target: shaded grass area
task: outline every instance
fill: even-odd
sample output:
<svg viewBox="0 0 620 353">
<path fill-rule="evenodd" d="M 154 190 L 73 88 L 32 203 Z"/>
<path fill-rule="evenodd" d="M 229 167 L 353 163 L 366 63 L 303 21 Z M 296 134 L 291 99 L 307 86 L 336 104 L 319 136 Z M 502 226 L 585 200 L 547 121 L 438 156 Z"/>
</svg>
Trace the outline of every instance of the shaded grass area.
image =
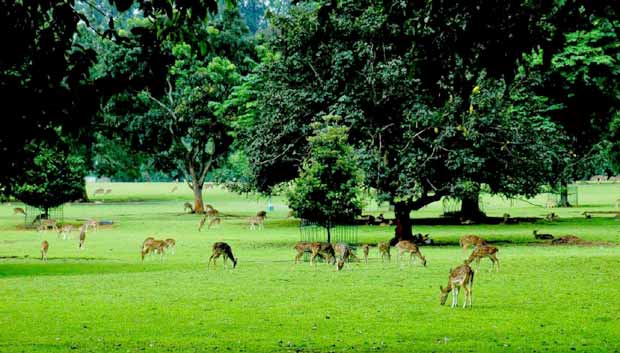
<svg viewBox="0 0 620 353">
<path fill-rule="evenodd" d="M 302 352 L 393 352 L 546 351 L 611 352 L 620 350 L 620 332 L 617 324 L 620 308 L 614 301 L 620 294 L 617 276 L 620 264 L 620 223 L 608 216 L 585 220 L 576 209 L 552 210 L 560 215 L 560 221 L 507 225 L 415 225 L 415 232 L 428 233 L 439 245 L 420 249 L 429 261 L 426 268 L 417 263 L 381 262 L 377 251 L 373 247 L 369 264 L 347 264 L 341 273 L 326 265 L 292 264 L 294 243 L 300 238 L 297 220 L 287 219 L 283 200 L 275 198 L 276 211 L 268 214 L 265 231 L 250 231 L 245 219 L 266 206 L 266 200 L 258 202 L 219 190 L 209 191 L 209 202 L 228 215 L 217 229 L 197 232 L 198 215 L 182 214 L 182 202 L 169 200 L 122 204 L 70 205 L 64 211 L 68 219 L 96 217 L 113 219 L 115 225 L 87 235 L 86 250 L 77 250 L 77 239 L 59 241 L 54 234 L 18 229 L 19 217 L 11 215 L 13 205 L 0 206 L 0 328 L 0 352 Z M 480 234 L 499 247 L 500 273 L 489 272 L 490 262 L 485 259 L 475 273 L 473 310 L 439 306 L 439 286 L 447 283 L 449 270 L 468 257 L 457 245 L 460 235 Z M 178 241 L 176 254 L 165 257 L 163 263 L 154 257 L 141 263 L 138 250 L 143 239 L 152 234 L 160 238 L 173 237 Z M 538 246 L 531 233 L 533 229 L 558 235 L 574 234 L 590 242 L 608 242 L 615 246 Z M 225 270 L 219 262 L 217 270 L 205 270 L 212 242 L 227 241 L 240 261 L 236 270 Z M 550 211 L 529 206 L 508 207 L 491 198 L 487 212 L 527 217 Z M 391 238 L 394 227 L 360 226 L 360 242 L 373 244 Z M 592 190 L 599 198 L 589 201 L 601 209 L 614 208 L 608 201 L 620 187 L 594 186 Z M 137 184 L 149 198 L 169 192 L 170 185 Z M 44 238 L 50 242 L 49 263 L 38 261 L 40 243 Z M 418 212 L 423 217 L 438 216 L 439 205 Z M 390 212 L 375 205 L 372 212 Z M 112 183 L 113 194 L 121 188 Z"/>
</svg>

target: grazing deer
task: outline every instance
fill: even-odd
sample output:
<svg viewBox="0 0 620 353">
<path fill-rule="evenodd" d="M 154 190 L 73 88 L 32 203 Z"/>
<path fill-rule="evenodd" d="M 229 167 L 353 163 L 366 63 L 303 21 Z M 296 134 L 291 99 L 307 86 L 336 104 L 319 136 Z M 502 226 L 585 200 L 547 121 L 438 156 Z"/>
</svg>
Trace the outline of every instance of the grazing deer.
<svg viewBox="0 0 620 353">
<path fill-rule="evenodd" d="M 189 208 L 189 213 L 195 213 L 195 212 L 191 203 L 187 202 L 185 202 L 184 205 L 184 212 L 188 210 Z"/>
<path fill-rule="evenodd" d="M 18 207 L 13 209 L 14 213 L 13 213 L 14 215 L 19 214 L 24 214 L 22 215 L 26 216 L 26 213 L 24 209 L 20 207 Z"/>
<path fill-rule="evenodd" d="M 208 229 L 216 225 L 219 225 L 221 223 L 221 219 L 219 217 L 215 217 L 210 221 L 208 225 Z"/>
<path fill-rule="evenodd" d="M 469 298 L 469 306 L 472 307 L 473 303 L 472 293 L 473 289 L 474 272 L 469 265 L 466 263 L 450 271 L 450 275 L 446 289 L 440 286 L 440 301 L 441 305 L 445 304 L 448 295 L 452 290 L 453 294 L 451 307 L 454 308 L 458 306 L 458 299 L 459 289 L 462 288 L 465 290 L 465 300 L 463 308 L 466 308 Z"/>
<path fill-rule="evenodd" d="M 379 244 L 378 242 L 378 249 L 380 253 L 382 261 L 383 263 L 385 258 L 387 256 L 388 262 L 391 261 L 390 247 L 389 243 L 384 242 L 380 242 Z"/>
<path fill-rule="evenodd" d="M 161 261 L 163 261 L 164 251 L 166 247 L 166 242 L 161 240 L 156 240 L 152 237 L 148 237 L 144 242 L 141 251 L 141 260 L 144 261 L 145 255 L 149 254 L 158 253 L 161 257 Z"/>
<path fill-rule="evenodd" d="M 264 217 L 258 216 L 253 217 L 249 218 L 249 226 L 251 230 L 257 229 L 264 229 Z"/>
<path fill-rule="evenodd" d="M 227 268 L 227 259 L 230 258 L 233 263 L 233 270 L 236 266 L 238 261 L 233 255 L 231 248 L 227 243 L 223 242 L 215 242 L 212 248 L 213 252 L 208 262 L 208 270 L 212 259 L 214 264 L 214 268 L 216 269 L 216 260 L 223 254 L 223 259 L 224 267 Z"/>
<path fill-rule="evenodd" d="M 176 243 L 175 239 L 171 238 L 169 238 L 164 240 L 166 250 L 167 249 L 171 249 L 172 255 L 176 254 L 175 253 Z"/>
<path fill-rule="evenodd" d="M 38 231 L 47 231 L 51 227 L 54 231 L 58 232 L 57 221 L 53 219 L 39 219 L 39 224 L 37 228 Z"/>
<path fill-rule="evenodd" d="M 366 264 L 368 263 L 368 259 L 370 246 L 369 244 L 364 244 L 362 247 L 363 252 L 364 256 L 364 259 Z"/>
<path fill-rule="evenodd" d="M 399 249 L 398 256 L 398 261 L 400 262 L 401 255 L 405 252 L 408 252 L 410 255 L 410 261 L 414 260 L 413 255 L 415 255 L 421 259 L 423 266 L 426 266 L 427 261 L 426 260 L 419 250 L 418 246 L 412 242 L 407 240 L 401 240 L 394 246 Z"/>
<path fill-rule="evenodd" d="M 496 256 L 497 251 L 499 250 L 495 247 L 490 245 L 482 245 L 475 248 L 472 253 L 466 261 L 468 265 L 472 263 L 475 259 L 479 268 L 480 264 L 480 260 L 485 257 L 489 257 L 492 261 L 492 265 L 491 272 L 497 263 L 497 272 L 500 266 L 499 261 Z"/>
<path fill-rule="evenodd" d="M 540 239 L 545 240 L 554 239 L 553 235 L 551 234 L 542 233 L 542 234 L 537 231 L 538 230 L 533 230 L 533 234 L 535 238 L 536 239 Z"/>
<path fill-rule="evenodd" d="M 99 188 L 95 190 L 93 194 L 94 195 L 100 194 L 104 194 L 105 193 L 105 189 L 101 188 Z"/>
<path fill-rule="evenodd" d="M 465 235 L 460 238 L 459 243 L 462 248 L 463 248 L 463 252 L 466 252 L 470 245 L 474 245 L 474 248 L 481 245 L 486 245 L 487 243 L 484 239 L 478 236 L 474 235 Z"/>
<path fill-rule="evenodd" d="M 46 261 L 48 260 L 47 255 L 48 250 L 49 248 L 49 244 L 47 240 L 43 240 L 41 244 L 41 260 Z"/>
<path fill-rule="evenodd" d="M 339 271 L 340 271 L 343 267 L 345 263 L 349 258 L 353 258 L 358 260 L 359 261 L 355 255 L 354 255 L 350 246 L 344 243 L 337 243 L 334 248 L 335 248 L 335 252 L 338 254 L 338 258 L 336 266 L 338 272 Z"/>
<path fill-rule="evenodd" d="M 69 224 L 70 225 L 64 225 L 59 229 L 58 234 L 58 239 L 63 238 L 63 240 L 66 240 L 70 234 L 74 229 L 74 226 Z"/>
<path fill-rule="evenodd" d="M 330 243 L 314 242 L 305 242 L 301 241 L 296 244 L 294 248 L 297 252 L 294 261 L 295 264 L 298 263 L 304 252 L 312 252 L 311 264 L 314 264 L 314 260 L 317 255 L 323 258 L 326 257 L 328 262 L 333 264 L 335 261 L 335 252 L 333 247 Z"/>
<path fill-rule="evenodd" d="M 85 247 L 85 243 L 86 233 L 88 228 L 87 224 L 84 224 L 84 225 L 80 227 L 79 241 L 79 245 L 78 249 L 82 251 Z"/>
</svg>

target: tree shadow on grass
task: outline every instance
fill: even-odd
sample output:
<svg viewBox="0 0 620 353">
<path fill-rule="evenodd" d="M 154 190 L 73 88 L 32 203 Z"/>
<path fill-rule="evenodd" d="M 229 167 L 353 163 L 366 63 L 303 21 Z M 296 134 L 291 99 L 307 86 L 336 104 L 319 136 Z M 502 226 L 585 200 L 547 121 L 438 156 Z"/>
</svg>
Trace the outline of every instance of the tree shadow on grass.
<svg viewBox="0 0 620 353">
<path fill-rule="evenodd" d="M 51 256 L 47 262 L 42 261 L 38 263 L 25 263 L 21 264 L 17 263 L 0 264 L 0 278 L 34 276 L 74 276 L 98 274 L 136 273 L 149 272 L 156 272 L 176 270 L 186 267 L 178 264 L 171 266 L 165 263 L 142 263 L 138 261 L 135 263 L 113 263 L 105 262 L 99 263 L 92 260 L 108 261 L 111 259 L 91 258 L 84 262 L 85 258 L 52 258 Z M 66 260 L 76 262 L 63 262 Z M 14 257 L 3 257 L 6 258 L 16 258 Z"/>
</svg>

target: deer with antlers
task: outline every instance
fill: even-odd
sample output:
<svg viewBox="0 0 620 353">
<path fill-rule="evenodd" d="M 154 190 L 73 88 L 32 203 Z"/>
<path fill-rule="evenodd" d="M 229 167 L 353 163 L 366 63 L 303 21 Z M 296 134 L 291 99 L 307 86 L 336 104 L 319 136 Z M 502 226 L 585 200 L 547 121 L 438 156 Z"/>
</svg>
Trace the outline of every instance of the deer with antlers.
<svg viewBox="0 0 620 353">
<path fill-rule="evenodd" d="M 410 256 L 410 261 L 415 260 L 413 256 L 419 257 L 425 267 L 427 262 L 425 257 L 421 253 L 417 245 L 410 241 L 406 240 L 401 240 L 394 246 L 399 249 L 398 256 L 398 260 L 400 263 L 400 259 L 403 253 L 407 252 Z"/>
<path fill-rule="evenodd" d="M 466 261 L 464 264 L 454 269 L 451 269 L 447 287 L 446 288 L 440 287 L 440 301 L 441 305 L 445 304 L 448 294 L 452 291 L 452 303 L 451 307 L 454 308 L 458 306 L 458 299 L 459 289 L 463 288 L 465 292 L 465 300 L 463 308 L 466 308 L 469 299 L 469 306 L 472 307 L 473 303 L 472 293 L 473 289 L 474 272 Z"/>
<path fill-rule="evenodd" d="M 41 259 L 42 261 L 46 261 L 48 260 L 47 255 L 49 247 L 49 244 L 47 240 L 43 240 L 41 244 Z"/>
<path fill-rule="evenodd" d="M 391 261 L 390 247 L 389 243 L 385 242 L 382 242 L 378 243 L 378 249 L 381 256 L 382 261 L 383 263 L 385 259 L 387 256 L 388 262 Z"/>
<path fill-rule="evenodd" d="M 482 245 L 475 248 L 472 253 L 466 261 L 468 265 L 472 263 L 475 259 L 479 268 L 480 264 L 480 259 L 487 257 L 491 260 L 492 263 L 491 272 L 497 263 L 497 272 L 500 266 L 499 261 L 496 256 L 497 251 L 498 253 L 498 248 L 490 245 Z"/>
<path fill-rule="evenodd" d="M 214 267 L 216 270 L 216 260 L 221 256 L 223 256 L 224 267 L 227 268 L 227 259 L 230 258 L 233 263 L 233 270 L 236 266 L 238 261 L 234 256 L 232 252 L 231 248 L 227 243 L 223 242 L 217 242 L 212 246 L 213 252 L 209 259 L 207 268 L 208 270 L 212 259 L 213 261 Z"/>
<path fill-rule="evenodd" d="M 481 245 L 486 245 L 487 243 L 484 239 L 478 236 L 474 235 L 465 235 L 460 238 L 459 243 L 462 248 L 463 248 L 463 252 L 466 252 L 469 247 L 473 245 L 475 247 L 474 248 Z"/>
</svg>

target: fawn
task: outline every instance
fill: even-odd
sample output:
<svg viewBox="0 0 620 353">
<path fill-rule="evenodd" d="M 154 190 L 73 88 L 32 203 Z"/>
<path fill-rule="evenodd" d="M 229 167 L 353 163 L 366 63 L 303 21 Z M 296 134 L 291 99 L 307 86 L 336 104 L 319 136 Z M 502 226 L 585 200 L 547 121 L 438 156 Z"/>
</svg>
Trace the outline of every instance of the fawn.
<svg viewBox="0 0 620 353">
<path fill-rule="evenodd" d="M 323 258 L 327 257 L 328 263 L 333 264 L 335 263 L 335 252 L 333 247 L 331 243 L 317 242 L 298 242 L 294 247 L 297 252 L 294 262 L 297 263 L 301 257 L 305 252 L 312 252 L 311 260 L 311 264 L 315 264 L 314 259 L 318 256 Z"/>
<path fill-rule="evenodd" d="M 236 266 L 238 261 L 233 255 L 231 248 L 227 243 L 223 242 L 214 243 L 212 248 L 213 252 L 208 262 L 208 270 L 212 259 L 214 264 L 214 268 L 216 269 L 216 260 L 223 254 L 223 259 L 224 267 L 227 268 L 227 259 L 230 258 L 233 263 L 233 270 Z"/>
<path fill-rule="evenodd" d="M 41 244 L 41 260 L 46 261 L 48 260 L 47 255 L 48 250 L 49 248 L 49 244 L 47 240 L 43 240 Z"/>
<path fill-rule="evenodd" d="M 22 215 L 26 216 L 26 213 L 24 209 L 19 207 L 15 208 L 14 209 L 14 215 L 19 214 L 24 214 Z"/>
<path fill-rule="evenodd" d="M 169 238 L 164 240 L 164 245 L 166 249 L 171 249 L 172 255 L 176 254 L 175 253 L 176 246 L 176 242 L 175 239 L 171 238 Z"/>
<path fill-rule="evenodd" d="M 447 287 L 446 288 L 440 287 L 440 301 L 441 305 L 445 304 L 448 294 L 453 291 L 451 308 L 454 308 L 458 306 L 458 299 L 459 289 L 462 288 L 465 290 L 465 300 L 463 308 L 466 308 L 469 298 L 469 306 L 472 307 L 473 303 L 472 293 L 473 289 L 474 272 L 466 262 L 455 269 L 451 269 Z"/>
<path fill-rule="evenodd" d="M 69 224 L 70 225 L 63 225 L 58 231 L 58 239 L 63 238 L 63 240 L 66 240 L 68 236 L 74 230 L 74 226 Z"/>
<path fill-rule="evenodd" d="M 488 257 L 492 260 L 492 265 L 491 272 L 497 263 L 497 272 L 500 266 L 499 261 L 496 256 L 497 251 L 499 250 L 495 247 L 490 245 L 482 245 L 475 248 L 470 256 L 466 261 L 468 265 L 472 263 L 475 259 L 479 267 L 481 258 Z"/>
<path fill-rule="evenodd" d="M 427 261 L 426 260 L 419 250 L 418 246 L 412 242 L 407 240 L 401 240 L 394 246 L 399 249 L 398 256 L 399 263 L 400 261 L 401 256 L 404 252 L 408 252 L 410 255 L 410 261 L 414 260 L 413 255 L 415 255 L 421 259 L 423 266 L 426 266 Z"/>
<path fill-rule="evenodd" d="M 539 234 L 537 230 L 533 230 L 533 234 L 535 238 L 536 239 L 540 239 L 545 240 L 554 239 L 553 235 L 551 234 L 547 234 L 545 233 Z"/>
<path fill-rule="evenodd" d="M 369 244 L 364 244 L 362 247 L 363 252 L 364 256 L 364 259 L 366 264 L 368 263 L 368 259 L 370 246 Z"/>
<path fill-rule="evenodd" d="M 390 247 L 389 243 L 384 242 L 380 242 L 379 244 L 378 242 L 378 249 L 380 253 L 382 261 L 383 263 L 386 256 L 389 262 L 390 261 L 391 261 Z"/>
<path fill-rule="evenodd" d="M 460 238 L 459 243 L 462 248 L 463 248 L 463 252 L 466 252 L 470 245 L 474 245 L 474 248 L 481 245 L 487 245 L 486 241 L 482 238 L 478 236 L 474 235 L 465 235 Z"/>
</svg>

